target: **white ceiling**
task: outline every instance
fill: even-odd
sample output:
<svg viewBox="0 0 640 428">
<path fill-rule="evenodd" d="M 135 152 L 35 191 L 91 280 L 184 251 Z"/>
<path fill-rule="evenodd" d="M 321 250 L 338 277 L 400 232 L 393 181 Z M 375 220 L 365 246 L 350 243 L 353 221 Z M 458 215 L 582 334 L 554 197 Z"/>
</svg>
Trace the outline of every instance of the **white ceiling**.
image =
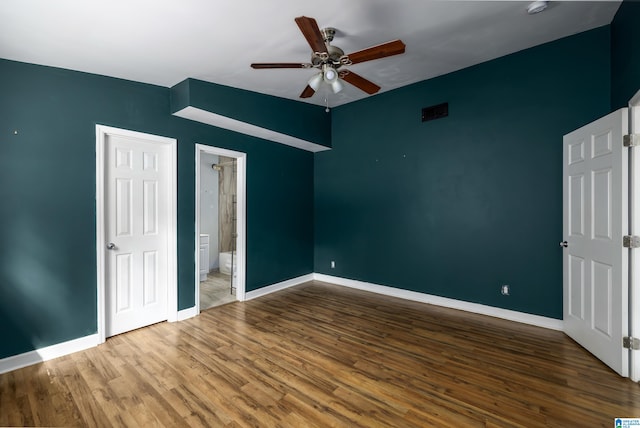
<svg viewBox="0 0 640 428">
<path fill-rule="evenodd" d="M 332 43 L 348 53 L 398 38 L 406 44 L 406 54 L 353 65 L 352 70 L 382 87 L 382 92 L 441 75 L 533 46 L 610 23 L 620 5 L 619 1 L 553 1 L 545 12 L 535 15 L 526 14 L 528 2 L 514 1 L 352 0 L 54 0 L 0 0 L 0 58 L 72 69 L 170 87 L 189 77 L 296 100 L 315 70 L 301 69 L 255 70 L 248 65 L 253 62 L 309 62 L 311 51 L 294 21 L 295 17 L 305 15 L 316 19 L 320 27 L 334 27 L 339 31 Z M 347 83 L 343 91 L 335 95 L 323 90 L 304 101 L 324 106 L 326 96 L 330 106 L 340 105 L 369 96 Z"/>
</svg>

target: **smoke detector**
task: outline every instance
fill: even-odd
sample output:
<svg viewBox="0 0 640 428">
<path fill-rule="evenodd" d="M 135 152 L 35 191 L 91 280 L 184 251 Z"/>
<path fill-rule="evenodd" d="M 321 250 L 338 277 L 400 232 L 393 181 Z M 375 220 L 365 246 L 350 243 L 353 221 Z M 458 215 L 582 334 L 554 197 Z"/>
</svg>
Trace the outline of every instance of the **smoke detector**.
<svg viewBox="0 0 640 428">
<path fill-rule="evenodd" d="M 527 13 L 531 15 L 539 13 L 545 10 L 548 6 L 548 1 L 535 1 L 531 3 L 530 3 L 528 7 L 527 8 Z"/>
</svg>

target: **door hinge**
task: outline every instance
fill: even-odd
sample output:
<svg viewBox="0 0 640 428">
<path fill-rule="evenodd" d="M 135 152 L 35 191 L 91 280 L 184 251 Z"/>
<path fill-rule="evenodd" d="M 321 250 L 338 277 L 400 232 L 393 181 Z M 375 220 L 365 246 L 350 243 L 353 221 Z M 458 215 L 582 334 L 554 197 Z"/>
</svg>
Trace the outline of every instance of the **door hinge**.
<svg viewBox="0 0 640 428">
<path fill-rule="evenodd" d="M 624 337 L 623 338 L 623 348 L 624 348 L 632 350 L 640 350 L 640 339 L 638 338 L 630 337 L 626 336 Z"/>
<path fill-rule="evenodd" d="M 628 248 L 640 248 L 640 236 L 627 235 L 623 237 L 623 247 Z"/>
<path fill-rule="evenodd" d="M 623 136 L 623 146 L 626 147 L 633 147 L 640 146 L 640 134 L 628 134 Z"/>
</svg>

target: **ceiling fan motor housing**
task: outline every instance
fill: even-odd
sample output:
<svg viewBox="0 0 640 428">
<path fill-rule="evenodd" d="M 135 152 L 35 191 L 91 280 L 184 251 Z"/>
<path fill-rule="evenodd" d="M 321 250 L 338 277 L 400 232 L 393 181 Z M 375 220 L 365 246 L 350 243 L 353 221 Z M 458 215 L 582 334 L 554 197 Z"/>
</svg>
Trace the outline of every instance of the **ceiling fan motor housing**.
<svg viewBox="0 0 640 428">
<path fill-rule="evenodd" d="M 341 57 L 344 57 L 344 51 L 338 47 L 331 45 L 327 44 L 327 54 L 323 53 L 317 52 L 312 53 L 311 62 L 314 67 L 319 67 L 326 63 L 331 63 L 337 68 L 342 65 Z"/>
</svg>

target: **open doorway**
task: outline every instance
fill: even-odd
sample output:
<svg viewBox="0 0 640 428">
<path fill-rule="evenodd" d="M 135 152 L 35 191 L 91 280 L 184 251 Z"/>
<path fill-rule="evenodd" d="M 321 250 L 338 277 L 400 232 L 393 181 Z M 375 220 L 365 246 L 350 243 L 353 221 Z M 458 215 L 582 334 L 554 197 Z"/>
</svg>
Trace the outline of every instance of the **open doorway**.
<svg viewBox="0 0 640 428">
<path fill-rule="evenodd" d="M 197 312 L 237 300 L 244 301 L 245 291 L 245 176 L 246 154 L 203 145 L 196 145 L 196 302 Z"/>
</svg>

